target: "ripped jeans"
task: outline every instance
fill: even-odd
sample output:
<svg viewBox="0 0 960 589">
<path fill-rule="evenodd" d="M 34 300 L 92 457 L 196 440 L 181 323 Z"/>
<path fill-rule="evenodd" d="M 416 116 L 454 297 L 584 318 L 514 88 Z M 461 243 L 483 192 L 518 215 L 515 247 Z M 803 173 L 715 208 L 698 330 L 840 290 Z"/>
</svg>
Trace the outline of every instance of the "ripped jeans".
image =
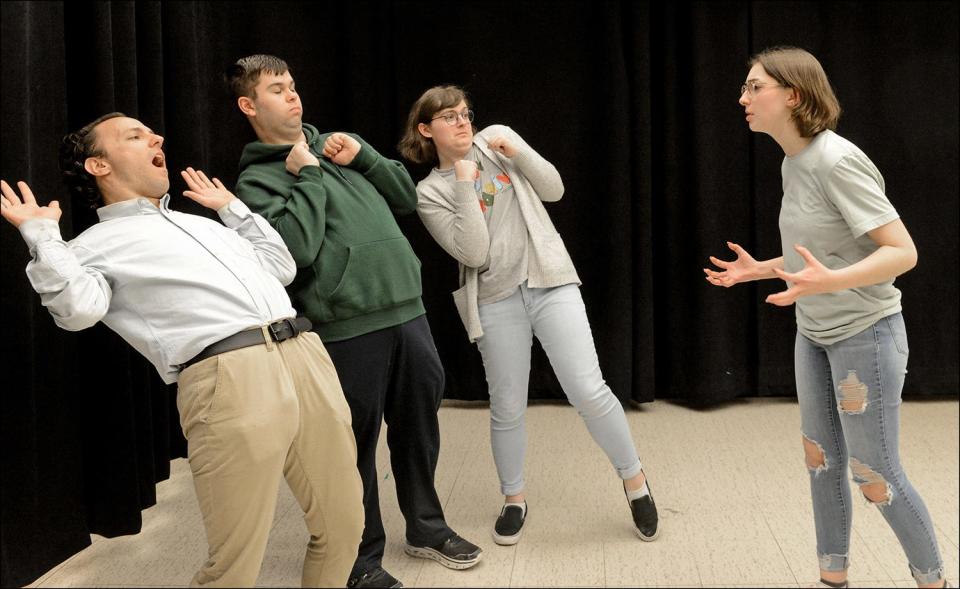
<svg viewBox="0 0 960 589">
<path fill-rule="evenodd" d="M 848 462 L 857 485 L 886 483 L 886 500 L 875 503 L 897 537 L 907 557 L 912 575 L 918 583 L 933 583 L 944 577 L 944 569 L 931 519 L 924 502 L 906 477 L 899 459 L 899 412 L 909 350 L 902 314 L 898 313 L 882 319 L 858 334 L 830 345 L 816 344 L 798 332 L 795 347 L 795 369 L 803 436 L 822 452 L 822 461 L 808 461 L 820 568 L 829 571 L 845 571 L 849 563 L 849 543 L 852 520 L 851 494 L 847 476 Z"/>
</svg>

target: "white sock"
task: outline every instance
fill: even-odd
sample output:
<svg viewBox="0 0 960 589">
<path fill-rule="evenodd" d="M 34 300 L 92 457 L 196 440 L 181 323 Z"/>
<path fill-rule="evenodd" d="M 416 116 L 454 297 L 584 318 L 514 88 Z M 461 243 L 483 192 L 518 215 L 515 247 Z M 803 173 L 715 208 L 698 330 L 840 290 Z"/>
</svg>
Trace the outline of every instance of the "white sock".
<svg viewBox="0 0 960 589">
<path fill-rule="evenodd" d="M 631 501 L 639 499 L 644 496 L 649 495 L 649 490 L 646 480 L 641 488 L 629 491 L 627 491 L 627 495 L 628 501 Z"/>
<path fill-rule="evenodd" d="M 525 518 L 527 507 L 525 500 L 524 501 L 519 503 L 511 502 L 505 502 L 504 506 L 516 505 L 521 507 L 522 509 L 522 518 Z"/>
</svg>

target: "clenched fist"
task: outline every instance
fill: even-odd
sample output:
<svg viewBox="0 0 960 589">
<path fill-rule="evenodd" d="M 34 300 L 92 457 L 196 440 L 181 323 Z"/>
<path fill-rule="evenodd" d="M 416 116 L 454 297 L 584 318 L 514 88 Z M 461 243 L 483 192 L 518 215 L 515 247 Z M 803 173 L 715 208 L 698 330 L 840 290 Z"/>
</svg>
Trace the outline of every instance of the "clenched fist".
<svg viewBox="0 0 960 589">
<path fill-rule="evenodd" d="M 473 181 L 476 177 L 478 168 L 476 162 L 469 160 L 459 160 L 455 162 L 454 167 L 457 181 Z"/>
<path fill-rule="evenodd" d="M 319 166 L 319 160 L 310 151 L 308 146 L 304 140 L 296 143 L 290 151 L 286 159 L 286 170 L 298 177 L 301 169 L 305 166 Z"/>
<path fill-rule="evenodd" d="M 360 143 L 352 137 L 344 133 L 338 132 L 330 135 L 325 142 L 323 147 L 322 154 L 329 159 L 338 165 L 349 165 L 354 159 L 361 149 Z"/>
<path fill-rule="evenodd" d="M 501 153 L 509 158 L 513 158 L 517 153 L 517 148 L 507 138 L 500 136 L 492 137 L 488 142 L 488 146 L 494 151 Z"/>
</svg>

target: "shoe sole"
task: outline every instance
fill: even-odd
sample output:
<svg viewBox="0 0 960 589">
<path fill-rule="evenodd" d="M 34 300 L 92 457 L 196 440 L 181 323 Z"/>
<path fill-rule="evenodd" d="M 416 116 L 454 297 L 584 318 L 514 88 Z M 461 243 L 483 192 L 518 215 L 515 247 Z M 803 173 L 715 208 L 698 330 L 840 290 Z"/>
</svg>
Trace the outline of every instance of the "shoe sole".
<svg viewBox="0 0 960 589">
<path fill-rule="evenodd" d="M 657 530 L 652 536 L 648 536 L 644 534 L 640 531 L 641 530 L 634 525 L 634 530 L 641 540 L 648 542 L 652 542 L 656 540 L 659 536 L 660 532 L 660 527 L 658 526 Z"/>
<path fill-rule="evenodd" d="M 418 547 L 407 545 L 404 550 L 407 555 L 414 557 L 429 559 L 433 560 L 445 567 L 450 569 L 459 570 L 469 569 L 477 564 L 481 560 L 482 553 L 468 561 L 461 561 L 450 559 L 434 549 L 423 547 Z"/>
<path fill-rule="evenodd" d="M 518 542 L 522 535 L 522 529 L 513 535 L 507 536 L 499 535 L 495 530 L 492 534 L 493 539 L 496 544 L 503 546 L 507 546 L 514 545 Z"/>
</svg>

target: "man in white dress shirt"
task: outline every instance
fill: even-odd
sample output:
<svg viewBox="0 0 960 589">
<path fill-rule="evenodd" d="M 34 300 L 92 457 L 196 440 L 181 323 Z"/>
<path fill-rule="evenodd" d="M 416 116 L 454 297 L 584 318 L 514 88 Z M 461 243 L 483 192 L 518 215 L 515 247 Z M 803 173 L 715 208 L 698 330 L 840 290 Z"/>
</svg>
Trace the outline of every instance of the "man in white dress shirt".
<svg viewBox="0 0 960 589">
<path fill-rule="evenodd" d="M 254 586 L 273 519 L 280 476 L 284 476 L 303 510 L 310 535 L 303 568 L 303 586 L 343 586 L 354 561 L 363 527 L 362 491 L 350 413 L 330 358 L 308 321 L 298 318 L 283 287 L 294 279 L 296 266 L 279 234 L 220 183 L 191 168 L 181 173 L 189 189 L 183 195 L 217 212 L 225 226 L 203 217 L 170 210 L 169 180 L 162 148 L 163 139 L 137 120 L 113 112 L 66 136 L 61 149 L 61 169 L 68 187 L 97 207 L 99 222 L 68 243 L 61 239 L 58 222 L 61 214 L 57 200 L 40 207 L 26 182 L 18 182 L 20 195 L 4 181 L 0 185 L 0 214 L 18 229 L 31 251 L 27 277 L 59 327 L 75 332 L 102 321 L 152 362 L 166 383 L 177 382 L 181 425 L 188 442 L 188 456 L 209 545 L 208 559 L 192 579 L 193 586 Z"/>
</svg>

